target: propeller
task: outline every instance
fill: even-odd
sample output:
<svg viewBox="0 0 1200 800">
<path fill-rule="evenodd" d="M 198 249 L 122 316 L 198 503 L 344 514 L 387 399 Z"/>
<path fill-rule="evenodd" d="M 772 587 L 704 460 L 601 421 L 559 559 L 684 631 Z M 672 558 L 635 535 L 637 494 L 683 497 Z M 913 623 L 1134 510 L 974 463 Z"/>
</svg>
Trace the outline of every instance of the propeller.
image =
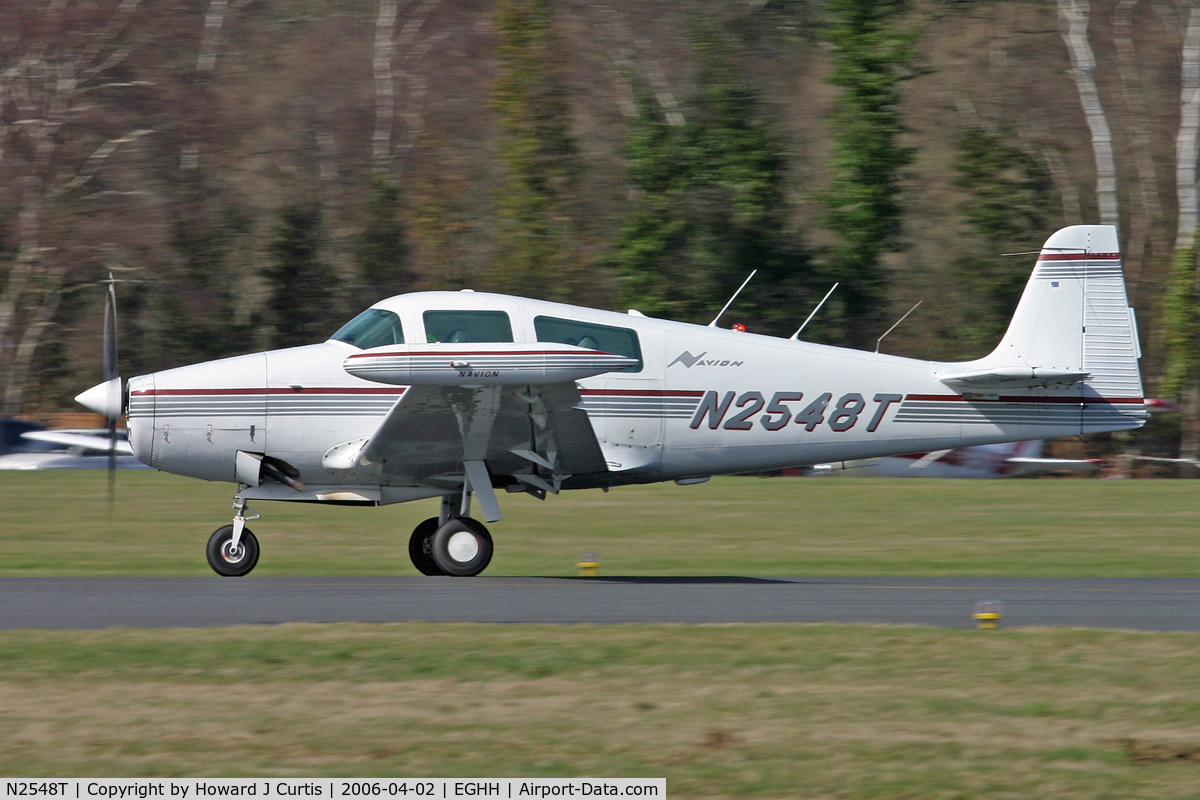
<svg viewBox="0 0 1200 800">
<path fill-rule="evenodd" d="M 103 415 L 108 421 L 108 486 L 109 510 L 111 516 L 115 495 L 115 480 L 117 445 L 117 422 L 125 411 L 125 399 L 121 380 L 118 369 L 118 340 L 115 280 L 110 272 L 106 299 L 103 338 L 104 381 L 76 396 L 75 400 L 91 410 Z"/>
</svg>

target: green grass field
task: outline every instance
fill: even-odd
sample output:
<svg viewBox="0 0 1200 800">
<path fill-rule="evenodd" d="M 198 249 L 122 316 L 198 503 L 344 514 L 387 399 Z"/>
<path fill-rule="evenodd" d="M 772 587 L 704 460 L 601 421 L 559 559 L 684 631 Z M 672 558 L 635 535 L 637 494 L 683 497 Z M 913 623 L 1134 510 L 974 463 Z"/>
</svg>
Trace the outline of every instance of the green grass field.
<svg viewBox="0 0 1200 800">
<path fill-rule="evenodd" d="M 665 626 L 506 626 L 405 624 L 401 625 L 295 625 L 217 630 L 20 632 L 0 634 L 0 774 L 8 776 L 117 776 L 666 777 L 670 797 L 829 798 L 1101 798 L 1194 799 L 1200 786 L 1200 635 L 1033 630 L 992 633 L 901 627 L 813 625 Z"/>
<path fill-rule="evenodd" d="M 659 485 L 568 493 L 540 502 L 526 495 L 501 496 L 505 520 L 491 525 L 497 551 L 487 575 L 569 575 L 582 552 L 599 552 L 605 575 L 924 575 L 1109 576 L 1200 575 L 1200 484 L 1190 481 L 789 479 L 726 478 L 695 486 Z M 231 518 L 232 485 L 205 483 L 152 472 L 120 473 L 116 508 L 109 519 L 104 475 L 85 471 L 0 473 L 0 575 L 211 575 L 203 556 L 208 535 Z M 437 513 L 435 500 L 376 508 L 331 507 L 263 502 L 255 506 L 264 518 L 251 524 L 263 548 L 256 575 L 351 575 L 416 574 L 407 557 L 408 534 L 419 521 Z"/>
<path fill-rule="evenodd" d="M 854 625 L 588 626 L 413 625 L 292 625 L 214 629 L 0 632 L 0 776 L 150 776 L 665 777 L 672 798 L 1024 798 L 1200 799 L 1200 635 L 1037 629 L 990 632 Z M 569 575 L 579 552 L 599 551 L 604 574 L 717 575 L 1195 575 L 1200 567 L 1197 484 L 1189 481 L 968 481 L 729 478 L 694 487 L 654 486 L 572 494 L 541 503 L 526 497 L 502 497 L 506 519 L 492 527 L 498 552 L 488 575 Z M 231 488 L 148 473 L 120 474 L 118 504 L 109 520 L 102 473 L 0 473 L 0 575 L 209 575 L 202 551 L 210 531 L 227 520 Z M 375 510 L 261 503 L 255 528 L 264 548 L 257 575 L 414 574 L 405 552 L 409 530 L 435 509 L 430 501 Z"/>
</svg>

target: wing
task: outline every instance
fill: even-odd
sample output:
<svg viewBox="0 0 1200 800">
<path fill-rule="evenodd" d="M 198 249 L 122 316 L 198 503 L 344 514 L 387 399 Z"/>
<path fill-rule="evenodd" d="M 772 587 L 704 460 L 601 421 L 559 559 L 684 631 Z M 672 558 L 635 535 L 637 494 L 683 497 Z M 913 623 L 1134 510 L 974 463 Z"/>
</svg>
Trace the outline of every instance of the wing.
<svg viewBox="0 0 1200 800">
<path fill-rule="evenodd" d="M 334 471 L 386 475 L 391 482 L 427 485 L 442 489 L 475 491 L 488 521 L 500 518 L 492 486 L 503 486 L 509 491 L 527 491 L 540 497 L 557 492 L 567 477 L 608 470 L 588 416 L 577 406 L 582 398 L 573 382 L 538 385 L 506 385 L 478 386 L 410 385 L 372 436 L 337 445 L 325 454 L 322 465 Z"/>
</svg>

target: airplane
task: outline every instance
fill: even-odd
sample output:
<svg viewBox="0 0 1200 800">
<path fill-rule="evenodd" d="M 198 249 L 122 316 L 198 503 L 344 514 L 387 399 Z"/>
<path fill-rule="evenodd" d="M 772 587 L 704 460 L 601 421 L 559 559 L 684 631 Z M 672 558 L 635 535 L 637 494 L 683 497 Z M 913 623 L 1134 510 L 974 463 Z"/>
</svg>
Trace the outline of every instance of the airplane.
<svg viewBox="0 0 1200 800">
<path fill-rule="evenodd" d="M 470 290 L 409 293 L 382 300 L 356 316 L 323 343 L 233 357 L 122 379 L 117 374 L 115 294 L 109 283 L 105 336 L 105 380 L 76 399 L 114 422 L 125 413 L 133 455 L 158 470 L 236 485 L 233 522 L 216 529 L 206 546 L 209 564 L 220 576 L 245 576 L 258 563 L 259 543 L 245 523 L 259 517 L 248 504 L 260 500 L 376 505 L 440 498 L 439 514 L 419 524 L 409 538 L 413 566 L 426 575 L 475 576 L 490 563 L 494 545 L 488 527 L 470 515 L 473 497 L 486 523 L 501 520 L 500 494 L 525 492 L 541 499 L 567 489 L 602 489 L 655 482 L 702 483 L 712 475 L 762 472 L 832 462 L 1141 427 L 1148 415 L 1141 385 L 1136 321 L 1127 300 L 1115 227 L 1088 225 L 1063 228 L 1046 240 L 1005 335 L 991 354 L 969 362 L 937 362 L 829 346 L 748 332 L 700 325 Z"/>
<path fill-rule="evenodd" d="M 987 478 L 1020 477 L 1047 472 L 1071 471 L 1088 472 L 1101 470 L 1105 465 L 1106 459 L 1067 459 L 1043 457 L 1044 439 L 1004 443 L 986 444 L 862 460 L 820 464 L 790 473 L 805 476 L 843 475 L 861 477 Z"/>
<path fill-rule="evenodd" d="M 0 470 L 101 469 L 108 467 L 111 449 L 116 469 L 148 469 L 149 467 L 135 458 L 124 431 L 117 430 L 115 443 L 111 442 L 104 429 L 56 429 L 50 430 L 32 429 L 20 434 L 22 446 L 0 455 Z"/>
</svg>

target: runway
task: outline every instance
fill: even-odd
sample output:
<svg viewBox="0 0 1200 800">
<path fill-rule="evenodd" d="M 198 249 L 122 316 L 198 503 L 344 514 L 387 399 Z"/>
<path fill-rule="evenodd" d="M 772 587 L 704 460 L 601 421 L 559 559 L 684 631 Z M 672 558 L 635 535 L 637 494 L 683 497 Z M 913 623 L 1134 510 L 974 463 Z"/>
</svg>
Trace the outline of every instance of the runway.
<svg viewBox="0 0 1200 800">
<path fill-rule="evenodd" d="M 974 627 L 971 613 L 977 600 L 1000 600 L 1007 606 L 1003 626 L 1060 626 L 1200 632 L 1200 578 L 783 577 L 603 577 L 599 578 L 481 577 L 470 579 L 416 577 L 308 578 L 205 578 L 0 578 L 0 629 L 46 628 L 55 629 L 150 628 L 277 624 L 291 622 L 404 622 L 408 621 L 560 624 L 818 622 L 910 624 L 955 628 Z"/>
</svg>

